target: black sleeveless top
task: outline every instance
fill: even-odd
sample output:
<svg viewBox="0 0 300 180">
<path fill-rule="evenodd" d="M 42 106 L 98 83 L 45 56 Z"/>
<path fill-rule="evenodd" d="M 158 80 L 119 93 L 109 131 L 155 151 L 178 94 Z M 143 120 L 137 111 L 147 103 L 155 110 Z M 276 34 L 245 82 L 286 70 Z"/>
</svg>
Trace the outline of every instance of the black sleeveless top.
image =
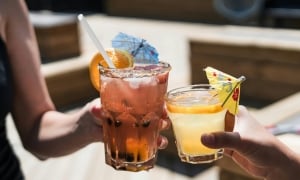
<svg viewBox="0 0 300 180">
<path fill-rule="evenodd" d="M 22 174 L 20 166 L 19 161 L 16 157 L 10 144 L 7 138 L 6 131 L 5 118 L 11 110 L 12 102 L 12 82 L 7 53 L 5 44 L 0 36 L 0 180 L 23 180 L 24 178 L 23 174 Z"/>
</svg>

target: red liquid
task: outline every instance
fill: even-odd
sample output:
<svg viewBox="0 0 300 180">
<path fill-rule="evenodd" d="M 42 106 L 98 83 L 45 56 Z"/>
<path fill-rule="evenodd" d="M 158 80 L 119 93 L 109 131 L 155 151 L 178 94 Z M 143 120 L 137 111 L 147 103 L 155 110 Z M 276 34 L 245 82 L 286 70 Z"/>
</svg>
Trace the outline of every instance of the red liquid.
<svg viewBox="0 0 300 180">
<path fill-rule="evenodd" d="M 134 171 L 144 170 L 152 168 L 156 158 L 157 150 L 157 139 L 159 135 L 159 121 L 163 112 L 164 98 L 167 88 L 168 72 L 150 77 L 134 78 L 124 78 L 126 79 L 107 77 L 101 76 L 101 89 L 100 93 L 102 105 L 105 111 L 107 117 L 103 124 L 106 159 L 106 163 L 110 165 L 116 169 Z"/>
</svg>

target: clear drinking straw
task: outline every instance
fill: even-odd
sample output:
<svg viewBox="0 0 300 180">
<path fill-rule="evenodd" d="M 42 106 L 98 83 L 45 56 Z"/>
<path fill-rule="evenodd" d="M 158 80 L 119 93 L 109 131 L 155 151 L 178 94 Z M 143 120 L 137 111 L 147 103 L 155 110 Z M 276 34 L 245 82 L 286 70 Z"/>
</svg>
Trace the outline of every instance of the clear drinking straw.
<svg viewBox="0 0 300 180">
<path fill-rule="evenodd" d="M 95 34 L 84 17 L 82 14 L 79 14 L 78 16 L 78 20 L 81 22 L 83 27 L 86 31 L 91 39 L 94 43 L 96 47 L 103 57 L 107 63 L 110 68 L 115 68 L 114 64 L 113 63 L 107 54 L 99 40 L 97 38 Z"/>
</svg>

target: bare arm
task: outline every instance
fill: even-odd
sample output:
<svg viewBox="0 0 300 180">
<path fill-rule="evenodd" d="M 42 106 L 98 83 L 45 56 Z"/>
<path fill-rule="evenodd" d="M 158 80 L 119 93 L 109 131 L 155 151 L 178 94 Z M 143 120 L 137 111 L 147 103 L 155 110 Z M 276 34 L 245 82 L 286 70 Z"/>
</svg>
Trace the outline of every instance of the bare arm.
<svg viewBox="0 0 300 180">
<path fill-rule="evenodd" d="M 13 87 L 14 91 L 13 102 L 13 110 L 12 115 L 24 147 L 33 153 L 41 157 L 56 156 L 64 155 L 75 151 L 88 144 L 102 139 L 102 134 L 101 127 L 96 124 L 91 109 L 98 103 L 95 101 L 89 104 L 76 113 L 70 114 L 64 114 L 56 111 L 54 106 L 49 96 L 47 88 L 43 77 L 40 71 L 40 61 L 38 48 L 33 28 L 29 22 L 28 11 L 26 6 L 23 0 L 5 0 L 4 3 L 7 9 L 4 17 L 6 17 L 4 33 L 3 35 L 7 45 L 13 77 Z"/>
</svg>

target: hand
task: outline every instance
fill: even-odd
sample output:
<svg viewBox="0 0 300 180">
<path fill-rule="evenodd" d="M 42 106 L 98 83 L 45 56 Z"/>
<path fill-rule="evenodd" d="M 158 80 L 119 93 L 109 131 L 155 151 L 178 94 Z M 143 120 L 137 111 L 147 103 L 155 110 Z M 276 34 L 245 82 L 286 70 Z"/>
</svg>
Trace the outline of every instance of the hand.
<svg viewBox="0 0 300 180">
<path fill-rule="evenodd" d="M 78 124 L 80 124 L 82 128 L 83 129 L 89 133 L 93 140 L 94 141 L 103 141 L 103 130 L 102 121 L 103 117 L 101 117 L 101 109 L 100 98 L 96 98 L 87 104 L 86 105 L 82 110 L 83 112 L 79 121 Z"/>
<path fill-rule="evenodd" d="M 102 119 L 106 119 L 106 117 L 102 108 L 101 109 L 100 100 L 99 98 L 89 103 L 88 107 L 89 106 L 91 110 L 89 111 L 93 114 L 94 118 L 94 121 L 98 124 L 100 129 L 99 130 L 98 132 L 101 132 L 101 136 L 96 134 L 96 137 L 98 137 L 98 140 L 103 141 L 103 137 L 102 132 L 103 134 L 102 123 Z M 159 131 L 167 130 L 170 126 L 171 123 L 169 119 L 165 110 L 166 109 L 164 109 L 162 117 L 160 120 L 159 125 Z M 160 135 L 157 140 L 158 148 L 160 149 L 164 149 L 167 147 L 168 143 L 168 141 L 166 137 Z"/>
<path fill-rule="evenodd" d="M 162 117 L 162 119 L 160 119 L 160 123 L 159 130 L 161 131 L 166 130 L 170 127 L 171 123 L 171 122 L 169 118 L 165 109 L 164 109 Z M 158 148 L 161 149 L 165 149 L 167 147 L 168 143 L 168 141 L 166 137 L 160 135 L 157 141 L 158 145 Z"/>
<path fill-rule="evenodd" d="M 245 107 L 240 106 L 239 111 L 234 129 L 234 132 L 217 132 L 203 135 L 201 138 L 203 144 L 211 148 L 225 148 L 225 154 L 232 158 L 234 161 L 251 174 L 255 176 L 273 180 L 278 179 L 294 179 L 300 170 L 299 157 L 287 147 L 279 141 L 276 137 L 271 134 L 251 116 Z"/>
</svg>

